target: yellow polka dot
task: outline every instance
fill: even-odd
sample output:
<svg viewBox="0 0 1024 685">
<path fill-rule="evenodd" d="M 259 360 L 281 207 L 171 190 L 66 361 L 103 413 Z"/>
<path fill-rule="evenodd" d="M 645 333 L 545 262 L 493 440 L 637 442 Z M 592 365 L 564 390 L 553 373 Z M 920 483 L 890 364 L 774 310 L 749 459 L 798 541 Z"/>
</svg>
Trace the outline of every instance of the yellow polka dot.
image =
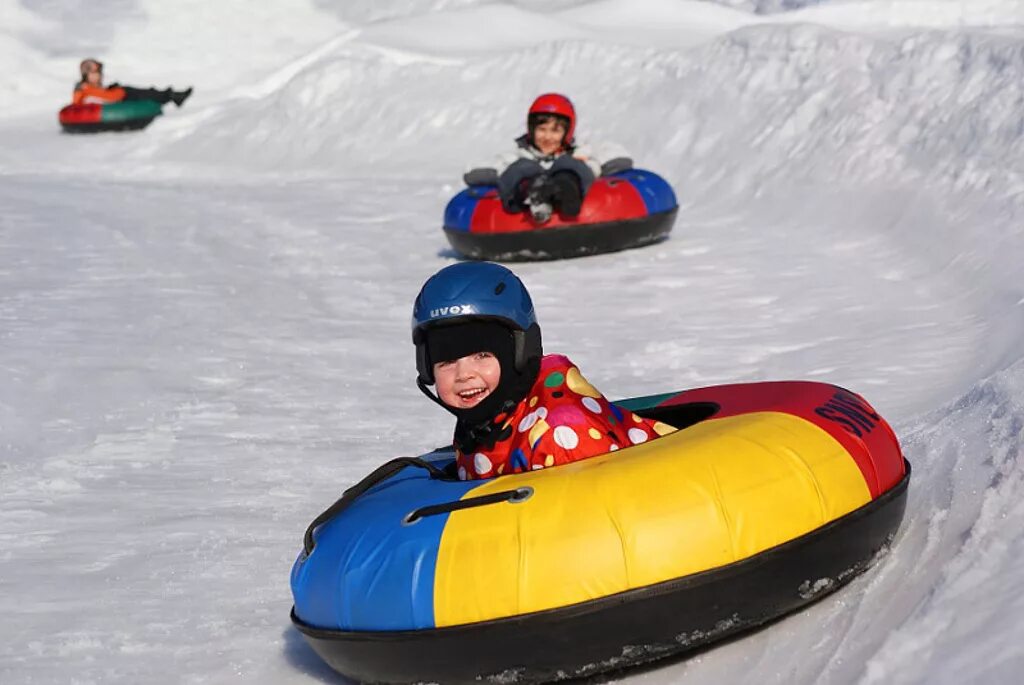
<svg viewBox="0 0 1024 685">
<path fill-rule="evenodd" d="M 637 423 L 641 423 L 644 421 L 641 417 L 634 413 L 633 415 L 632 413 L 632 419 Z"/>
<path fill-rule="evenodd" d="M 546 467 L 549 467 L 554 465 L 554 456 L 552 455 L 547 455 L 544 462 Z"/>
<path fill-rule="evenodd" d="M 500 475 L 502 474 L 504 469 L 505 463 L 501 463 L 497 468 L 497 474 Z"/>
<path fill-rule="evenodd" d="M 538 419 L 530 431 L 528 438 L 529 444 L 532 447 L 537 441 L 542 436 L 551 428 L 544 419 Z"/>
<path fill-rule="evenodd" d="M 591 427 L 588 431 L 591 438 L 597 440 L 601 439 L 602 435 L 596 428 Z"/>
<path fill-rule="evenodd" d="M 531 408 L 535 407 L 538 401 L 539 401 L 539 396 L 535 396 L 530 399 L 529 403 L 529 407 Z"/>
<path fill-rule="evenodd" d="M 567 373 L 566 382 L 571 391 L 583 396 L 597 398 L 602 396 L 582 375 L 576 367 L 572 367 Z"/>
<path fill-rule="evenodd" d="M 677 429 L 674 427 L 659 421 L 656 421 L 653 426 L 654 431 L 660 436 L 663 436 L 675 432 Z"/>
</svg>

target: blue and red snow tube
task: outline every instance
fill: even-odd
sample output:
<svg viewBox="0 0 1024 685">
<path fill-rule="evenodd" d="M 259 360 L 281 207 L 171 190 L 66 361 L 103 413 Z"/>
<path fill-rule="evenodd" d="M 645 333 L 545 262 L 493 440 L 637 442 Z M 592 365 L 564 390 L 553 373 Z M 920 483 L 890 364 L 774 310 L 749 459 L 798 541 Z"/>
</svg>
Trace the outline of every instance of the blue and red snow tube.
<svg viewBox="0 0 1024 685">
<path fill-rule="evenodd" d="M 515 261 L 559 259 L 617 251 L 645 245 L 664 239 L 671 230 L 678 208 L 674 191 L 665 180 L 653 172 L 630 168 L 597 178 L 587 193 L 578 216 L 571 218 L 555 214 L 549 222 L 537 226 L 526 212 L 511 214 L 503 209 L 496 187 L 490 184 L 472 185 L 462 191 L 447 204 L 444 217 L 444 231 L 453 248 L 469 258 L 496 261 Z"/>
</svg>

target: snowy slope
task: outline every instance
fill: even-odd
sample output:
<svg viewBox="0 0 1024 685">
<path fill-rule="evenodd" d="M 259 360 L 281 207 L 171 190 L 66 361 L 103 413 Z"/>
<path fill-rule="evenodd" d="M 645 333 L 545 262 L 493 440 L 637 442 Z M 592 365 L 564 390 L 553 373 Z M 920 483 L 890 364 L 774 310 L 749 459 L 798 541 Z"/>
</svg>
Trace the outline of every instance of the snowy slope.
<svg viewBox="0 0 1024 685">
<path fill-rule="evenodd" d="M 862 393 L 894 424 L 915 469 L 906 521 L 890 554 L 843 591 L 769 628 L 684 660 L 621 676 L 631 683 L 1010 683 L 1024 665 L 1024 506 L 1024 341 L 1024 3 L 1015 0 L 733 1 L 644 0 L 216 3 L 97 0 L 90 4 L 0 0 L 0 219 L 0 614 L 0 683 L 338 682 L 289 626 L 287 574 L 306 524 L 344 488 L 389 456 L 418 453 L 450 438 L 450 420 L 415 390 L 407 317 L 422 279 L 453 259 L 438 228 L 442 211 L 467 166 L 487 161 L 521 131 L 524 108 L 539 91 L 564 89 L 578 105 L 581 135 L 629 155 L 673 182 L 683 206 L 671 240 L 646 249 L 567 262 L 516 267 L 534 294 L 548 349 L 567 353 L 613 398 L 730 381 L 802 378 L 835 382 Z M 90 137 L 60 136 L 54 118 L 86 53 L 106 61 L 109 80 L 197 86 L 195 97 L 141 133 Z"/>
</svg>

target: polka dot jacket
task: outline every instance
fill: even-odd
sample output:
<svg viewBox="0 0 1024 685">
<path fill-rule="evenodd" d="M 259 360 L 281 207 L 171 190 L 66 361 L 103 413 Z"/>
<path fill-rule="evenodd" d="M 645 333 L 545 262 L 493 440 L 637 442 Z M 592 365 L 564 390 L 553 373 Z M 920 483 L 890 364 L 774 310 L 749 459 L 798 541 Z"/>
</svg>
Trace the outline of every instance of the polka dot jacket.
<svg viewBox="0 0 1024 685">
<path fill-rule="evenodd" d="M 511 413 L 500 413 L 494 421 L 502 426 L 495 447 L 466 454 L 456 449 L 458 475 L 463 480 L 483 479 L 560 465 L 614 451 L 629 445 L 642 443 L 675 430 L 666 424 L 644 419 L 611 403 L 587 381 L 567 357 L 560 355 L 545 355 L 542 360 L 538 378 L 528 394 Z"/>
</svg>

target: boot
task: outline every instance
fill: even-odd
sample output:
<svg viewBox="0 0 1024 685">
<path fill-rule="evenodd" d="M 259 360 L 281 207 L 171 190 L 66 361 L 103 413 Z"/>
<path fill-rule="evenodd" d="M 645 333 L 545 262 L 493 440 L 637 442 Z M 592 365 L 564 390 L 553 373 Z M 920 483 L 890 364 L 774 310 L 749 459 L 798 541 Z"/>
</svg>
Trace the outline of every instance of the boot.
<svg viewBox="0 0 1024 685">
<path fill-rule="evenodd" d="M 535 177 L 530 186 L 525 203 L 529 208 L 531 216 L 536 223 L 543 224 L 549 221 L 553 212 L 553 204 L 552 200 L 554 188 L 549 177 L 545 173 Z"/>
<path fill-rule="evenodd" d="M 578 177 L 573 172 L 562 171 L 554 174 L 551 180 L 552 190 L 552 198 L 560 213 L 568 217 L 577 217 L 580 211 L 582 202 L 581 184 Z"/>
<path fill-rule="evenodd" d="M 130 86 L 119 86 L 124 90 L 125 94 L 124 101 L 154 101 L 164 105 L 173 100 L 173 93 L 170 88 L 159 90 L 155 88 L 137 88 Z"/>
<path fill-rule="evenodd" d="M 189 98 L 194 88 L 190 87 L 183 91 L 172 91 L 170 98 L 178 107 L 181 107 L 184 102 Z"/>
</svg>

